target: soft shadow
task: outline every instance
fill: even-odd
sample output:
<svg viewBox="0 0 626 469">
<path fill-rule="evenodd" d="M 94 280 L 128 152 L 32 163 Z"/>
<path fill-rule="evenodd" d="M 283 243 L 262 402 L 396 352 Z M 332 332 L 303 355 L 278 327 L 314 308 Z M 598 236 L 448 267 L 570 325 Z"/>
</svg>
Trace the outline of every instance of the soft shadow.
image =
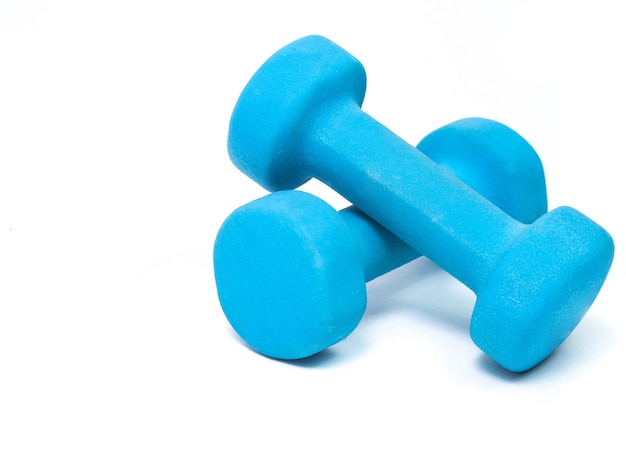
<svg viewBox="0 0 626 469">
<path fill-rule="evenodd" d="M 233 339 L 250 352 L 264 359 L 286 364 L 286 365 L 304 368 L 318 368 L 334 366 L 344 361 L 352 356 L 352 354 L 340 353 L 335 349 L 336 345 L 330 348 L 321 351 L 309 357 L 291 360 L 272 357 L 265 355 L 254 349 L 233 330 L 229 331 Z"/>
<path fill-rule="evenodd" d="M 447 329 L 453 329 L 467 336 L 473 307 L 475 300 L 475 294 L 432 262 L 424 258 L 420 258 L 388 274 L 373 281 L 368 284 L 368 305 L 363 322 L 370 321 L 386 313 L 394 311 L 411 311 L 417 320 L 422 321 L 436 322 Z"/>
<path fill-rule="evenodd" d="M 555 370 L 563 371 L 563 367 L 556 364 L 562 363 L 563 355 L 567 355 L 561 348 L 557 348 L 551 355 L 534 367 L 524 372 L 514 372 L 507 370 L 498 364 L 488 356 L 483 354 L 478 360 L 477 366 L 484 372 L 500 380 L 510 382 L 534 381 L 539 379 L 543 379 L 546 375 L 554 376 Z"/>
<path fill-rule="evenodd" d="M 291 366 L 305 368 L 318 368 L 336 365 L 341 360 L 341 356 L 336 351 L 331 348 L 328 348 L 309 357 L 293 360 L 273 359 Z"/>
<path fill-rule="evenodd" d="M 412 291 L 422 283 L 430 279 L 431 280 L 441 274 L 441 269 L 433 263 L 428 261 L 423 258 L 419 258 L 395 270 L 373 280 L 367 284 L 368 290 L 368 299 L 367 312 L 370 317 L 383 313 L 391 308 L 389 300 L 394 297 L 405 292 Z"/>
</svg>

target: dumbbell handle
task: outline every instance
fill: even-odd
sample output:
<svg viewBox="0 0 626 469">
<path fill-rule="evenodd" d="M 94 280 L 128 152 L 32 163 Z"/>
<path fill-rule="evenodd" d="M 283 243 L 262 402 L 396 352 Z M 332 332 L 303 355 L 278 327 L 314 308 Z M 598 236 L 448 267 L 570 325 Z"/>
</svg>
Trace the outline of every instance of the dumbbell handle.
<svg viewBox="0 0 626 469">
<path fill-rule="evenodd" d="M 334 106 L 325 113 L 309 124 L 308 129 L 315 129 L 314 135 L 305 134 L 301 143 L 305 149 L 304 161 L 313 176 L 331 187 L 413 248 L 419 251 L 470 288 L 476 291 L 488 275 L 499 256 L 526 227 L 511 217 L 367 114 L 354 102 L 348 101 L 339 106 Z"/>
<path fill-rule="evenodd" d="M 368 282 L 413 260 L 422 255 L 414 249 L 385 228 L 374 221 L 353 205 L 338 212 L 339 216 L 350 228 L 354 232 L 360 248 L 364 262 L 364 268 L 365 280 Z"/>
</svg>

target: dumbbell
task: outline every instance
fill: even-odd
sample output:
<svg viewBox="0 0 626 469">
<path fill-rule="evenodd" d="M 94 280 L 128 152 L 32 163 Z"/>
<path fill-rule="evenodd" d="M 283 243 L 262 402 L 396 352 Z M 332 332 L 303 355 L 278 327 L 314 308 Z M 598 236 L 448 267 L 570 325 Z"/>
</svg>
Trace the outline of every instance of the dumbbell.
<svg viewBox="0 0 626 469">
<path fill-rule="evenodd" d="M 346 337 L 356 328 L 365 311 L 367 282 L 418 257 L 416 251 L 352 205 L 338 212 L 321 199 L 301 191 L 278 191 L 251 202 L 237 209 L 225 220 L 216 237 L 214 248 L 214 267 L 218 296 L 225 315 L 237 333 L 256 351 L 273 358 L 294 359 L 308 357 L 333 345 Z M 454 122 L 432 132 L 418 144 L 432 160 L 458 177 L 518 220 L 530 223 L 547 211 L 544 171 L 540 159 L 530 145 L 519 135 L 505 125 L 487 119 L 469 118 Z"/>
<path fill-rule="evenodd" d="M 396 135 L 361 109 L 366 87 L 365 72 L 360 62 L 333 42 L 320 36 L 307 36 L 284 47 L 271 56 L 252 77 L 240 95 L 230 120 L 228 149 L 231 160 L 242 171 L 269 191 L 295 189 L 313 177 L 325 183 L 416 250 L 422 253 L 474 291 L 477 297 L 470 324 L 470 334 L 476 345 L 502 367 L 515 372 L 526 371 L 544 360 L 566 339 L 592 305 L 603 284 L 612 263 L 614 248 L 611 236 L 595 222 L 571 207 L 558 207 L 529 224 L 520 223 Z"/>
</svg>

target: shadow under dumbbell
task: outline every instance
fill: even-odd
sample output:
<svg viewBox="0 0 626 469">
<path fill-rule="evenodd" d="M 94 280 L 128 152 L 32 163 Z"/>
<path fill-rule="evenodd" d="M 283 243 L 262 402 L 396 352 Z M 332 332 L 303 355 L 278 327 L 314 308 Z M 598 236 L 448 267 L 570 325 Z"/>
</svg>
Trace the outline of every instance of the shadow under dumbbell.
<svg viewBox="0 0 626 469">
<path fill-rule="evenodd" d="M 555 350 L 552 354 L 539 364 L 531 369 L 521 373 L 512 372 L 503 368 L 486 355 L 480 355 L 477 361 L 477 366 L 481 371 L 501 380 L 513 383 L 521 381 L 537 380 L 542 378 L 547 375 L 553 376 L 557 369 L 560 375 L 570 368 L 576 368 L 580 367 L 580 361 L 568 342 L 567 347 L 563 346 Z M 572 338 L 571 342 L 576 342 Z"/>
<path fill-rule="evenodd" d="M 475 296 L 470 290 L 426 258 L 422 257 L 390 273 L 374 280 L 368 284 L 368 305 L 362 323 L 395 310 L 409 310 L 422 320 L 433 321 L 446 328 L 465 334 L 469 334 L 469 327 Z"/>
<path fill-rule="evenodd" d="M 350 358 L 354 354 L 339 353 L 335 348 L 328 348 L 314 355 L 304 358 L 291 360 L 287 360 L 271 357 L 261 354 L 255 350 L 234 331 L 231 328 L 230 332 L 232 339 L 239 343 L 243 347 L 260 356 L 264 359 L 282 363 L 292 366 L 307 368 L 319 368 L 327 366 L 336 366 Z"/>
<path fill-rule="evenodd" d="M 512 372 L 502 367 L 486 355 L 482 354 L 477 358 L 477 367 L 482 371 L 498 379 L 512 383 L 524 380 L 528 380 L 531 376 L 536 377 L 541 374 L 541 370 L 548 366 L 549 368 L 548 362 L 552 361 L 553 356 L 548 357 L 545 361 L 541 363 L 532 369 L 523 373 L 518 373 Z M 558 355 L 558 350 L 553 355 Z"/>
<path fill-rule="evenodd" d="M 334 348 L 329 348 L 309 357 L 295 360 L 284 360 L 274 359 L 276 360 L 285 362 L 292 365 L 304 368 L 317 368 L 327 366 L 333 366 L 337 365 L 348 357 L 338 352 Z"/>
</svg>

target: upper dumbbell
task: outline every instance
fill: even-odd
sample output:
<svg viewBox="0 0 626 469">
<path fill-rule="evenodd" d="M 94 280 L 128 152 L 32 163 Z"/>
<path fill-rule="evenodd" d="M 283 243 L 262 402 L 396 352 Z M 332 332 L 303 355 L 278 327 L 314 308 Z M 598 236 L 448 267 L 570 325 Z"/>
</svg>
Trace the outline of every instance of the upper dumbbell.
<svg viewBox="0 0 626 469">
<path fill-rule="evenodd" d="M 502 366 L 512 371 L 525 371 L 545 359 L 570 334 L 594 301 L 610 269 L 614 248 L 610 235 L 593 221 L 572 208 L 562 207 L 545 214 L 530 226 L 519 223 L 361 110 L 366 81 L 363 67 L 355 58 L 330 41 L 319 36 L 310 36 L 294 42 L 275 53 L 255 74 L 242 92 L 231 118 L 228 143 L 230 157 L 236 166 L 270 191 L 296 188 L 313 176 L 329 185 L 382 225 L 473 289 L 477 297 L 470 328 L 471 337 L 480 348 Z"/>
<path fill-rule="evenodd" d="M 346 337 L 358 324 L 365 310 L 365 283 L 419 256 L 415 250 L 353 206 L 338 212 L 315 196 L 297 191 L 279 191 L 247 204 L 234 211 L 224 222 L 215 241 L 214 254 L 215 277 L 222 309 L 232 326 L 251 347 L 259 352 L 276 358 L 295 359 L 306 357 L 325 349 Z M 428 156 L 466 182 L 516 219 L 531 222 L 546 212 L 547 205 L 544 174 L 540 159 L 523 138 L 507 127 L 492 120 L 473 118 L 456 121 L 433 132 L 421 141 L 417 148 L 428 148 Z"/>
</svg>

